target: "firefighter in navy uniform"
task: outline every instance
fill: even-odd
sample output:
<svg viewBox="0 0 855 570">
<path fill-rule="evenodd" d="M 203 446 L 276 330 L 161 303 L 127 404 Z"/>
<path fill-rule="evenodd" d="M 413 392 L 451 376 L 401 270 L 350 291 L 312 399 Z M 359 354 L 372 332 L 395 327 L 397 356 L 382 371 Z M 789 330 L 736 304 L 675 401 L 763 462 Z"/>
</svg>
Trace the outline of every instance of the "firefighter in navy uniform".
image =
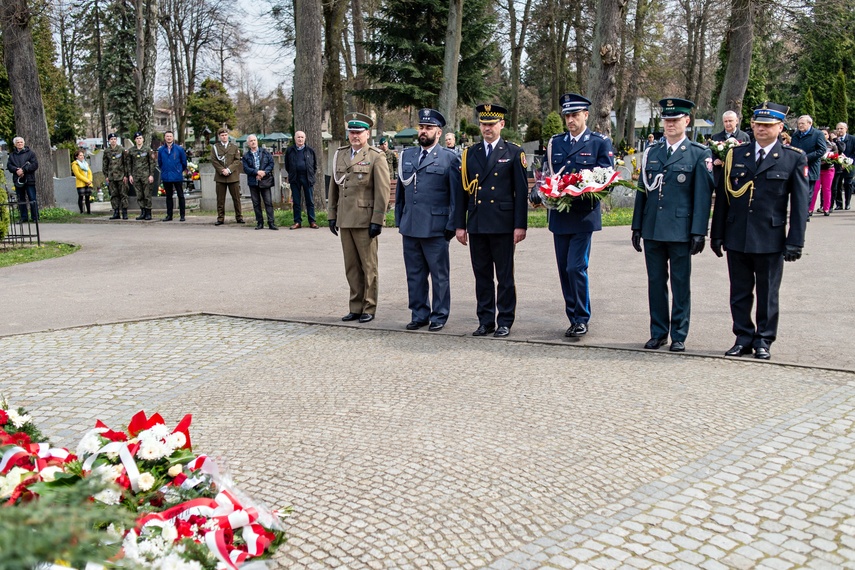
<svg viewBox="0 0 855 570">
<path fill-rule="evenodd" d="M 789 107 L 767 102 L 754 110 L 752 122 L 755 142 L 732 148 L 726 157 L 722 179 L 718 188 L 711 230 L 711 248 L 719 258 L 726 249 L 730 288 L 730 301 L 735 343 L 725 356 L 742 356 L 754 352 L 755 358 L 766 360 L 770 359 L 770 347 L 776 338 L 779 313 L 779 293 L 784 261 L 795 261 L 800 258 L 804 244 L 809 201 L 808 162 L 803 150 L 780 143 L 778 138 Z M 752 320 L 751 312 L 756 297 L 756 324 Z"/>
<path fill-rule="evenodd" d="M 513 267 L 515 244 L 525 239 L 527 226 L 528 199 L 527 166 L 525 154 L 520 147 L 501 138 L 501 132 L 507 110 L 497 105 L 483 104 L 476 107 L 479 117 L 482 142 L 467 148 L 462 158 L 462 188 L 455 205 L 456 236 L 459 242 L 470 247 L 470 257 L 475 278 L 478 325 L 472 336 L 484 336 L 491 333 L 496 337 L 507 337 L 515 318 L 516 296 Z"/>
<path fill-rule="evenodd" d="M 548 215 L 548 226 L 553 235 L 554 245 L 561 287 L 565 302 L 565 313 L 571 325 L 564 334 L 568 337 L 580 337 L 587 334 L 591 314 L 588 269 L 591 248 L 592 232 L 602 230 L 602 213 L 600 201 L 589 197 L 580 197 L 573 201 L 569 211 L 549 210 Z M 548 144 L 544 169 L 545 176 L 590 170 L 596 167 L 613 168 L 613 155 L 611 142 L 606 136 L 588 129 L 586 125 L 590 100 L 578 94 L 568 93 L 561 97 L 562 112 L 568 131 L 552 137 Z M 536 187 L 531 194 L 532 204 L 542 204 L 542 199 Z"/>
</svg>

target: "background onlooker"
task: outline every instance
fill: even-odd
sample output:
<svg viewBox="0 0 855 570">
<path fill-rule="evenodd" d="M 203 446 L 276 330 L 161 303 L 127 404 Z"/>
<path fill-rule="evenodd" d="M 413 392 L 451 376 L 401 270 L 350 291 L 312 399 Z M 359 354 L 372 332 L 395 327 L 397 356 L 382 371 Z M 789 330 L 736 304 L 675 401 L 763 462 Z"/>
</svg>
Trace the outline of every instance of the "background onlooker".
<svg viewBox="0 0 855 570">
<path fill-rule="evenodd" d="M 13 183 L 15 190 L 22 222 L 28 222 L 30 218 L 35 222 L 39 220 L 37 197 L 34 173 L 39 167 L 36 155 L 29 147 L 25 146 L 25 140 L 21 137 L 15 137 L 13 141 L 14 149 L 10 152 L 7 162 L 7 170 L 13 174 Z M 29 211 L 31 215 L 28 217 L 27 201 L 29 204 Z"/>
<path fill-rule="evenodd" d="M 810 200 L 809 212 L 813 212 L 819 195 L 821 194 L 821 205 L 817 212 L 821 211 L 828 217 L 831 206 L 831 193 L 835 170 L 834 164 L 822 161 L 820 162 L 820 175 L 814 186 L 812 199 Z M 819 129 L 823 134 L 826 140 L 827 149 L 825 157 L 838 152 L 837 145 L 830 138 L 828 128 Z"/>
<path fill-rule="evenodd" d="M 80 149 L 75 152 L 75 160 L 71 163 L 71 168 L 75 178 L 75 182 L 78 195 L 78 205 L 80 213 L 84 213 L 84 207 L 87 214 L 91 214 L 91 197 L 93 189 L 93 173 L 88 163 L 85 159 L 85 151 Z"/>
<path fill-rule="evenodd" d="M 306 144 L 306 134 L 302 131 L 296 131 L 293 145 L 288 147 L 285 154 L 285 166 L 292 191 L 292 202 L 294 223 L 290 228 L 291 230 L 300 229 L 302 225 L 302 201 L 305 196 L 306 211 L 309 225 L 312 229 L 317 229 L 313 197 L 313 189 L 317 167 L 317 161 L 315 151 Z"/>
<path fill-rule="evenodd" d="M 183 191 L 184 174 L 187 170 L 187 156 L 183 148 L 178 144 L 174 142 L 174 132 L 166 131 L 164 135 L 164 143 L 158 150 L 157 162 L 161 172 L 161 179 L 166 194 L 167 210 L 166 216 L 162 221 L 168 222 L 173 220 L 173 192 L 177 192 L 181 222 L 185 221 L 185 199 Z"/>
<path fill-rule="evenodd" d="M 808 115 L 801 115 L 797 121 L 797 130 L 793 133 L 792 138 L 791 145 L 804 151 L 807 156 L 808 166 L 808 176 L 810 199 L 813 200 L 813 190 L 820 176 L 820 162 L 823 156 L 825 156 L 827 147 L 824 135 L 817 129 L 813 127 L 813 119 Z M 813 213 L 809 210 L 808 214 L 809 216 Z"/>
<path fill-rule="evenodd" d="M 275 223 L 271 192 L 274 183 L 273 170 L 274 164 L 272 155 L 265 149 L 259 148 L 257 136 L 253 134 L 247 137 L 247 144 L 249 148 L 242 157 L 243 169 L 247 177 L 247 182 L 250 190 L 256 221 L 256 231 L 264 228 L 264 220 L 261 205 L 262 200 L 266 211 L 269 230 L 279 230 Z"/>
</svg>

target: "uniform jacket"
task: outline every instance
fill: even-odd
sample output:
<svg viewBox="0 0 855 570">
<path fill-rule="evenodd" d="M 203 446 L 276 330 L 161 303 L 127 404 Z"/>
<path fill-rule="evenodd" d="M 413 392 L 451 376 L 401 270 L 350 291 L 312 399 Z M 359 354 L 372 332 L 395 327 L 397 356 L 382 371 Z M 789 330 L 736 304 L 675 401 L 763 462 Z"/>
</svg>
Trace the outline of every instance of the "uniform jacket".
<svg viewBox="0 0 855 570">
<path fill-rule="evenodd" d="M 842 141 L 842 145 L 838 143 L 838 147 L 842 146 L 841 152 L 848 157 L 855 159 L 855 136 L 849 133 L 847 133 L 844 140 Z M 843 172 L 843 176 L 848 179 L 852 179 L 855 174 L 855 168 Z M 836 140 L 840 143 L 840 137 Z"/>
<path fill-rule="evenodd" d="M 799 131 L 793 132 L 791 146 L 801 149 L 806 154 L 809 171 L 809 180 L 815 180 L 819 179 L 820 173 L 820 159 L 826 154 L 827 146 L 824 134 L 818 129 L 812 126 L 806 134 Z"/>
<path fill-rule="evenodd" d="M 114 149 L 109 146 L 104 149 L 103 164 L 102 168 L 107 180 L 115 182 L 120 181 L 127 175 L 127 159 L 124 147 L 117 145 Z"/>
<path fill-rule="evenodd" d="M 174 143 L 170 150 L 166 144 L 159 147 L 158 151 L 157 162 L 161 172 L 161 180 L 164 182 L 183 182 L 183 173 L 187 168 L 187 158 L 184 149 L 179 145 Z"/>
<path fill-rule="evenodd" d="M 87 164 L 90 167 L 84 171 L 80 166 L 77 160 L 73 160 L 71 163 L 72 172 L 75 177 L 76 188 L 82 188 L 91 187 L 93 182 L 93 175 L 91 167 Z"/>
<path fill-rule="evenodd" d="M 36 155 L 29 147 L 26 146 L 19 151 L 16 149 L 11 150 L 7 160 L 7 170 L 14 174 L 20 167 L 24 172 L 23 181 L 25 185 L 35 185 L 35 179 L 34 173 L 38 168 L 38 161 Z"/>
<path fill-rule="evenodd" d="M 379 149 L 366 145 L 351 158 L 351 146 L 345 146 L 338 149 L 334 158 L 334 168 L 329 190 L 328 218 L 336 221 L 337 226 L 343 228 L 368 228 L 371 223 L 383 226 L 389 201 L 390 189 L 388 167 L 384 153 Z"/>
<path fill-rule="evenodd" d="M 419 166 L 418 161 L 422 151 L 422 147 L 414 147 L 403 150 L 400 157 L 400 175 L 396 186 L 395 221 L 401 234 L 409 237 L 418 238 L 442 237 L 445 230 L 455 231 L 454 213 L 455 202 L 462 191 L 460 171 L 460 159 L 453 151 L 436 145 Z"/>
<path fill-rule="evenodd" d="M 145 147 L 139 149 L 135 146 L 127 151 L 127 167 L 128 173 L 134 177 L 135 183 L 139 181 L 141 182 L 148 183 L 148 176 L 154 176 L 155 170 L 155 162 L 152 151 Z"/>
<path fill-rule="evenodd" d="M 255 163 L 252 152 L 253 151 L 247 150 L 242 159 L 243 170 L 246 174 L 248 179 L 248 185 L 252 187 L 258 186 L 258 181 L 256 177 L 260 169 L 271 176 L 274 168 L 274 162 L 271 153 L 264 148 L 258 147 L 259 161 L 259 168 L 255 168 Z M 310 148 L 306 147 L 307 151 Z"/>
<path fill-rule="evenodd" d="M 387 162 L 388 167 L 390 174 L 391 179 L 393 179 L 397 176 L 398 164 L 398 155 L 393 149 L 389 149 L 385 151 Z"/>
<path fill-rule="evenodd" d="M 603 135 L 586 128 L 575 144 L 571 145 L 572 136 L 568 133 L 555 135 L 550 141 L 545 164 L 545 174 L 553 175 L 563 168 L 563 174 L 593 169 L 595 167 L 613 167 L 613 155 L 609 139 Z M 600 200 L 582 197 L 573 201 L 569 211 L 565 212 L 550 210 L 548 214 L 550 231 L 556 234 L 571 234 L 598 231 L 602 228 Z"/>
<path fill-rule="evenodd" d="M 463 187 L 455 204 L 455 225 L 457 229 L 466 228 L 469 233 L 480 234 L 512 233 L 516 229 L 527 229 L 528 199 L 528 187 L 524 154 L 519 146 L 498 138 L 488 160 L 486 156 L 483 141 L 466 149 L 464 158 L 467 177 L 463 184 L 474 181 L 473 190 L 471 194 Z"/>
<path fill-rule="evenodd" d="M 706 236 L 709 219 L 713 182 L 711 174 L 712 160 L 710 150 L 702 145 L 685 139 L 670 158 L 666 158 L 668 146 L 666 142 L 658 142 L 645 151 L 646 166 L 642 157 L 642 180 L 645 192 L 637 192 L 632 222 L 632 230 L 640 230 L 644 240 L 675 242 L 688 242 L 693 235 Z M 661 174 L 661 186 L 655 187 Z"/>
<path fill-rule="evenodd" d="M 304 145 L 303 151 L 298 151 L 295 145 L 291 145 L 286 149 L 285 156 L 285 167 L 290 181 L 296 180 L 297 175 L 296 152 L 306 152 L 305 158 L 307 165 L 307 178 L 309 185 L 314 186 L 316 178 L 317 163 L 315 151 L 307 145 Z"/>
<path fill-rule="evenodd" d="M 728 139 L 733 138 L 740 142 L 750 142 L 750 136 L 746 132 L 741 130 L 737 128 L 735 132 L 728 136 L 725 130 L 723 130 L 711 136 L 711 140 L 720 142 Z"/>
<path fill-rule="evenodd" d="M 238 145 L 230 142 L 226 147 L 219 141 L 212 145 L 211 156 L 211 160 L 215 170 L 215 182 L 226 183 L 232 183 L 239 182 L 241 173 L 242 164 L 240 151 Z M 222 168 L 228 168 L 231 173 L 227 176 L 221 175 Z"/>
<path fill-rule="evenodd" d="M 757 169 L 754 144 L 740 146 L 731 149 L 732 163 L 730 172 L 724 172 L 731 182 L 732 189 L 737 192 L 745 183 L 754 180 L 753 194 L 750 190 L 738 198 L 728 194 L 724 186 L 724 176 L 718 189 L 712 224 L 711 239 L 723 239 L 726 250 L 748 253 L 767 253 L 784 252 L 786 244 L 803 247 L 809 202 L 807 155 L 798 149 L 777 142 Z M 789 232 L 787 228 L 788 205 L 790 209 L 789 218 Z"/>
</svg>

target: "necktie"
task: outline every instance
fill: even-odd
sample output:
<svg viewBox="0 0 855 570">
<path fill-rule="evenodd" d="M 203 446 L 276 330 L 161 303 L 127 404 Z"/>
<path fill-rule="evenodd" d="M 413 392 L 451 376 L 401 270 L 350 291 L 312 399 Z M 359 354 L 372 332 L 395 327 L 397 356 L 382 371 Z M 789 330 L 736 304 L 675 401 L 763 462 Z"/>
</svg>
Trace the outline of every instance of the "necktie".
<svg viewBox="0 0 855 570">
<path fill-rule="evenodd" d="M 418 163 L 419 168 L 422 164 L 428 153 L 427 149 L 423 149 L 418 162 Z"/>
<path fill-rule="evenodd" d="M 491 144 L 487 144 L 485 145 L 486 157 L 489 158 L 492 149 L 492 145 Z"/>
<path fill-rule="evenodd" d="M 764 153 L 764 149 L 761 148 L 758 153 L 757 159 L 756 162 L 756 166 L 759 167 L 763 160 L 765 155 Z"/>
<path fill-rule="evenodd" d="M 672 148 L 669 146 L 666 153 L 666 159 L 668 159 L 672 156 L 673 152 L 672 153 Z"/>
<path fill-rule="evenodd" d="M 571 148 L 576 144 L 576 140 L 575 138 L 571 138 L 570 142 L 570 146 Z"/>
</svg>

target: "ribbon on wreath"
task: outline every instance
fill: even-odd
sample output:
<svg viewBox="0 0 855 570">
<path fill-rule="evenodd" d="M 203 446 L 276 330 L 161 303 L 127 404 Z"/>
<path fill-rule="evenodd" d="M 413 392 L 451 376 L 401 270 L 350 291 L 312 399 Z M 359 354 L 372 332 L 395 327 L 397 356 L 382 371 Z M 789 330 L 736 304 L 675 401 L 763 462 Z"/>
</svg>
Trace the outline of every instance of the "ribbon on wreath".
<svg viewBox="0 0 855 570">
<path fill-rule="evenodd" d="M 41 471 L 52 460 L 58 460 L 63 462 L 72 455 L 68 450 L 61 448 L 51 448 L 47 443 L 40 443 L 38 444 L 29 444 L 23 447 L 19 446 L 12 447 L 5 452 L 0 460 L 0 473 L 5 473 L 7 469 L 19 459 L 23 457 L 35 457 L 35 471 Z"/>
</svg>

